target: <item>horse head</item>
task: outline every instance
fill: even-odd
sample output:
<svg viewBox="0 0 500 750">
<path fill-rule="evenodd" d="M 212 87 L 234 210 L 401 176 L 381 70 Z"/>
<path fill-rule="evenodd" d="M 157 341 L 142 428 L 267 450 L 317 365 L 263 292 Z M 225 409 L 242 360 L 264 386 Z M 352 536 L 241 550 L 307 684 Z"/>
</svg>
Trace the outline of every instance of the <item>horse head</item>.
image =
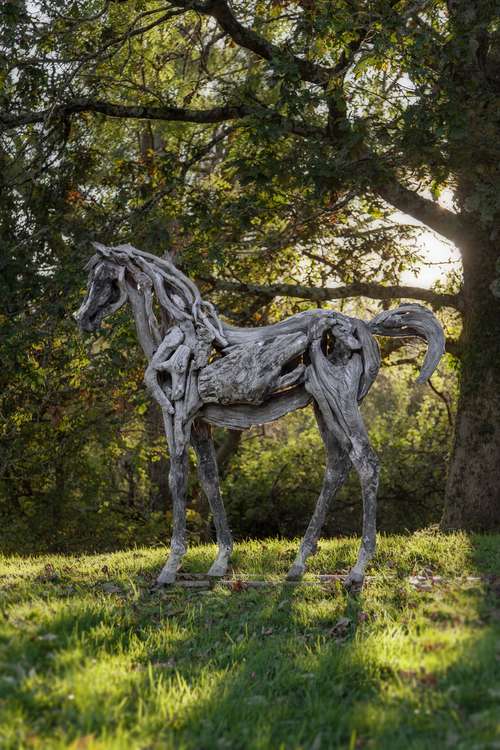
<svg viewBox="0 0 500 750">
<path fill-rule="evenodd" d="M 86 267 L 90 270 L 87 286 L 87 292 L 83 303 L 74 316 L 81 330 L 87 332 L 95 332 L 100 326 L 103 319 L 118 310 L 127 300 L 128 295 L 125 280 L 125 266 L 119 263 L 114 257 L 111 249 L 97 243 L 93 243 L 97 251 Z"/>
</svg>

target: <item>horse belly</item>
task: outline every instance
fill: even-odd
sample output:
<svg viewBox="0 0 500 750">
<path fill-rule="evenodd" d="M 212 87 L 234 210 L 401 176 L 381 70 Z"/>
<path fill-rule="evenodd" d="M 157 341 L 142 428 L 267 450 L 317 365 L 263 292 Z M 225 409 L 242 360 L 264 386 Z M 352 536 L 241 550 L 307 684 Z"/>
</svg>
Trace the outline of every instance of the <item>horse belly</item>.
<svg viewBox="0 0 500 750">
<path fill-rule="evenodd" d="M 238 403 L 260 405 L 272 391 L 279 379 L 283 366 L 307 348 L 307 338 L 302 334 L 290 334 L 276 337 L 274 341 L 258 342 L 235 346 L 227 354 L 200 370 L 198 377 L 198 391 L 203 403 L 216 403 L 225 405 Z"/>
</svg>

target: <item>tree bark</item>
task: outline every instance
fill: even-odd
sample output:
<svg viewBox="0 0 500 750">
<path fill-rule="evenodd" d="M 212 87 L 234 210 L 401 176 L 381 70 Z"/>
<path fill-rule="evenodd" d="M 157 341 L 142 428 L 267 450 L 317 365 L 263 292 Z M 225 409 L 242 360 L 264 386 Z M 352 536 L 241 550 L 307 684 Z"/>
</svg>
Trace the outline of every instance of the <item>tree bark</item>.
<svg viewBox="0 0 500 750">
<path fill-rule="evenodd" d="M 449 468 L 442 527 L 447 530 L 460 529 L 479 531 L 492 531 L 500 529 L 500 299 L 494 296 L 490 287 L 496 275 L 495 265 L 499 256 L 499 250 L 488 236 L 477 234 L 462 248 L 464 281 L 463 294 L 464 314 L 461 346 L 462 354 L 460 392 L 456 422 L 454 446 Z"/>
</svg>

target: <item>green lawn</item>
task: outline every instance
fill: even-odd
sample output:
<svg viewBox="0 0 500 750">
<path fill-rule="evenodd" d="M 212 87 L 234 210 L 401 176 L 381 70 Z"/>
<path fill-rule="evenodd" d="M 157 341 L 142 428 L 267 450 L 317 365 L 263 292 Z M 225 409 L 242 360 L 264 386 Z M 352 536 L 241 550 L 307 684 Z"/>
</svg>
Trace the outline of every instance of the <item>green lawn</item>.
<svg viewBox="0 0 500 750">
<path fill-rule="evenodd" d="M 166 553 L 163 549 L 139 549 L 121 553 L 76 557 L 0 558 L 0 747 L 4 750 L 23 748 L 91 750 L 138 749 L 276 749 L 377 748 L 387 750 L 463 748 L 467 750 L 500 748 L 500 649 L 499 608 L 500 536 L 441 535 L 424 531 L 409 537 L 380 537 L 378 553 L 370 572 L 373 576 L 359 597 L 348 596 L 338 583 L 322 586 L 275 586 L 263 590 L 217 587 L 208 591 L 171 590 L 149 595 L 148 588 Z M 234 578 L 249 576 L 278 580 L 292 560 L 296 543 L 272 541 L 238 544 L 234 557 Z M 310 566 L 311 573 L 340 571 L 353 562 L 358 540 L 323 541 Z M 207 570 L 215 547 L 193 547 L 183 569 L 194 573 Z M 408 578 L 418 574 L 425 576 L 417 587 Z"/>
</svg>

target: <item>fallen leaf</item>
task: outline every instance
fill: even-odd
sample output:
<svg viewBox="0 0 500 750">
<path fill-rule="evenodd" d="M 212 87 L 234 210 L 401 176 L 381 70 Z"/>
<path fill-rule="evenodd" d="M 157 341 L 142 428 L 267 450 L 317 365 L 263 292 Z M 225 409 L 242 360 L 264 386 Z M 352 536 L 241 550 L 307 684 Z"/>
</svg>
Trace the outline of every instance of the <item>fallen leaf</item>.
<svg viewBox="0 0 500 750">
<path fill-rule="evenodd" d="M 55 570 L 54 566 L 50 563 L 47 563 L 44 567 L 43 571 L 38 577 L 38 581 L 57 581 L 59 577 Z"/>
<path fill-rule="evenodd" d="M 102 590 L 106 593 L 112 594 L 115 593 L 122 593 L 122 589 L 118 586 L 117 585 L 110 582 L 108 583 L 104 583 L 102 586 Z"/>
<path fill-rule="evenodd" d="M 408 680 L 415 679 L 417 676 L 417 672 L 413 670 L 399 670 L 398 669 L 397 674 L 400 678 L 404 680 Z"/>
<path fill-rule="evenodd" d="M 234 592 L 240 592 L 248 588 L 248 585 L 243 581 L 239 579 L 235 579 L 237 580 L 231 581 L 230 588 L 230 590 Z"/>
<path fill-rule="evenodd" d="M 419 675 L 418 680 L 421 684 L 430 687 L 435 687 L 438 682 L 436 675 L 432 673 L 424 673 Z"/>
<path fill-rule="evenodd" d="M 437 642 L 433 643 L 429 643 L 423 644 L 423 651 L 426 653 L 434 652 L 440 650 L 444 648 L 446 644 L 441 642 Z"/>
<path fill-rule="evenodd" d="M 341 617 L 329 631 L 329 635 L 337 639 L 344 639 L 348 634 L 350 629 L 351 621 L 348 617 Z"/>
<path fill-rule="evenodd" d="M 422 668 L 419 672 L 412 670 L 398 670 L 397 675 L 403 680 L 408 680 L 415 681 L 419 683 L 423 686 L 433 687 L 437 685 L 437 677 L 432 673 L 428 673 Z"/>
</svg>

